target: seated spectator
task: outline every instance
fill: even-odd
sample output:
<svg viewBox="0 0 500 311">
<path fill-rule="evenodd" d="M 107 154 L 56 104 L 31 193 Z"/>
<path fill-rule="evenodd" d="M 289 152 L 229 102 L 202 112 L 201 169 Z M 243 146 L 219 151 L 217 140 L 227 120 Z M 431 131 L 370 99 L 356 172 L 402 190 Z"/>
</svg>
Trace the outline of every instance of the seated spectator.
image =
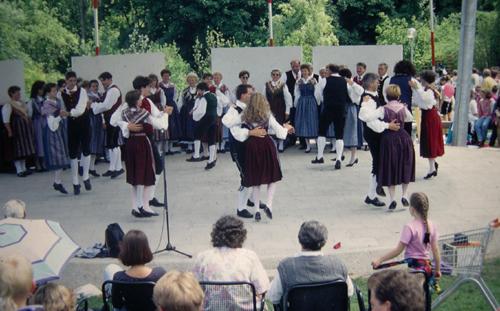
<svg viewBox="0 0 500 311">
<path fill-rule="evenodd" d="M 153 297 L 154 301 L 157 306 L 159 311 L 170 311 L 174 310 L 191 311 L 198 311 L 202 310 L 204 294 L 198 282 L 192 273 L 186 272 L 170 271 L 161 278 L 158 281 L 154 288 L 154 292 Z"/>
<path fill-rule="evenodd" d="M 33 275 L 31 263 L 24 257 L 19 255 L 10 255 L 1 259 L 0 262 L 0 310 L 6 311 L 17 310 L 27 311 L 32 310 L 37 310 L 42 306 L 26 306 L 27 301 L 35 287 L 33 280 Z"/>
<path fill-rule="evenodd" d="M 491 121 L 491 117 L 493 112 L 494 100 L 492 99 L 492 95 L 491 91 L 486 91 L 482 90 L 481 93 L 481 99 L 478 103 L 478 119 L 475 124 L 475 129 L 478 139 L 478 145 L 483 148 L 484 143 L 487 138 L 487 132 Z"/>
<path fill-rule="evenodd" d="M 14 218 L 25 219 L 26 217 L 26 207 L 25 202 L 22 201 L 17 199 L 14 199 L 7 201 L 4 206 L 4 217 L 6 218 L 11 217 L 9 218 Z"/>
<path fill-rule="evenodd" d="M 269 279 L 256 253 L 242 247 L 246 238 L 247 232 L 242 221 L 232 216 L 222 216 L 214 225 L 211 234 L 211 240 L 213 248 L 205 251 L 201 253 L 196 257 L 193 271 L 199 281 L 245 282 L 252 283 L 255 287 L 257 296 L 257 302 L 269 289 Z M 234 293 L 229 293 L 238 308 L 247 310 L 254 303 L 249 292 L 248 301 L 241 298 L 241 289 L 237 298 Z M 206 297 L 204 310 L 215 310 L 217 309 L 209 304 L 217 299 L 216 297 Z M 207 296 L 211 293 L 206 293 Z"/>
<path fill-rule="evenodd" d="M 370 293 L 370 303 L 372 311 L 396 311 L 400 310 L 411 311 L 421 311 L 425 309 L 423 286 L 423 279 L 420 275 L 412 274 L 403 270 L 386 270 L 373 274 L 368 280 L 368 286 Z"/>
<path fill-rule="evenodd" d="M 474 128 L 475 123 L 478 119 L 478 104 L 476 100 L 476 93 L 473 91 L 471 91 L 470 96 L 469 109 L 468 118 L 469 122 L 468 127 L 468 134 L 469 134 L 471 138 L 470 143 L 473 143 L 477 141 Z"/>
<path fill-rule="evenodd" d="M 298 239 L 302 249 L 299 253 L 294 256 L 283 259 L 278 266 L 278 274 L 273 280 L 267 297 L 272 303 L 277 305 L 281 302 L 282 296 L 286 293 L 288 289 L 298 284 L 323 282 L 334 281 L 336 280 L 346 282 L 348 287 L 348 295 L 351 297 L 354 291 L 352 281 L 348 275 L 347 268 L 340 259 L 332 255 L 325 255 L 320 251 L 326 243 L 328 238 L 328 232 L 326 227 L 317 221 L 306 221 L 301 226 L 298 235 Z"/>
<path fill-rule="evenodd" d="M 108 265 L 105 269 L 105 280 L 109 280 L 125 282 L 156 282 L 164 275 L 166 271 L 160 267 L 151 268 L 145 265 L 153 260 L 153 255 L 150 249 L 147 237 L 142 231 L 136 230 L 131 230 L 125 235 L 120 248 L 119 258 L 123 265 L 130 267 L 125 271 L 115 264 Z M 152 310 L 156 310 L 151 297 L 139 297 L 140 301 L 124 300 L 124 296 L 133 297 L 134 293 L 124 285 L 114 285 L 111 289 L 111 294 L 113 307 L 118 309 L 124 307 L 129 311 L 139 310 L 143 311 Z M 141 304 L 137 306 L 134 303 Z M 134 298 L 138 298 L 136 294 Z"/>
<path fill-rule="evenodd" d="M 49 283 L 39 288 L 38 288 L 34 295 L 30 300 L 34 304 L 39 305 L 43 305 L 44 311 L 71 311 L 75 310 L 75 298 L 73 294 L 69 289 L 64 286 L 57 284 L 53 283 Z"/>
</svg>

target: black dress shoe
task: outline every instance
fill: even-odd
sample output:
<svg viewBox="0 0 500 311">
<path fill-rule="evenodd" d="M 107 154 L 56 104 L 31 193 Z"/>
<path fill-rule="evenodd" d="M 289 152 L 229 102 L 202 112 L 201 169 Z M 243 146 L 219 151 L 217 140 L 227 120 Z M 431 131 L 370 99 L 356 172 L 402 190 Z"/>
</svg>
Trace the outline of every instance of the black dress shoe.
<svg viewBox="0 0 500 311">
<path fill-rule="evenodd" d="M 261 220 L 261 216 L 260 212 L 256 212 L 255 215 L 255 221 L 258 222 Z"/>
<path fill-rule="evenodd" d="M 237 210 L 237 216 L 243 218 L 253 218 L 254 215 L 249 212 L 249 211 L 245 209 L 243 210 Z"/>
<path fill-rule="evenodd" d="M 90 191 L 92 188 L 90 181 L 90 179 L 85 180 L 82 182 L 84 182 L 84 186 L 87 191 Z"/>
<path fill-rule="evenodd" d="M 272 219 L 272 211 L 265 205 L 263 209 L 266 215 L 269 219 Z"/>
<path fill-rule="evenodd" d="M 410 205 L 407 199 L 403 197 L 401 200 L 402 204 L 404 207 L 408 207 Z"/>
<path fill-rule="evenodd" d="M 94 177 L 100 177 L 100 174 L 97 173 L 96 170 L 89 170 L 89 174 L 93 176 Z"/>
<path fill-rule="evenodd" d="M 380 201 L 376 196 L 374 199 L 371 199 L 367 196 L 364 201 L 366 204 L 373 205 L 377 207 L 381 207 L 385 206 L 385 203 Z"/>
<path fill-rule="evenodd" d="M 80 193 L 81 186 L 79 185 L 73 185 L 74 193 L 74 195 L 79 195 Z"/>
<path fill-rule="evenodd" d="M 256 206 L 255 205 L 254 202 L 250 201 L 250 199 L 248 199 L 247 202 L 247 206 L 252 207 Z"/>
<path fill-rule="evenodd" d="M 29 175 L 25 172 L 21 172 L 16 174 L 18 175 L 16 176 L 23 178 L 28 176 Z"/>
<path fill-rule="evenodd" d="M 427 180 L 428 179 L 432 178 L 434 175 L 434 177 L 437 176 L 437 172 L 435 171 L 433 172 L 428 174 L 423 178 Z"/>
<path fill-rule="evenodd" d="M 202 157 L 200 157 L 196 158 L 192 156 L 189 158 L 185 160 L 188 162 L 199 162 L 203 161 Z"/>
<path fill-rule="evenodd" d="M 317 159 L 319 158 L 316 158 L 310 162 L 313 164 L 322 164 L 324 163 L 324 159 L 323 158 Z"/>
<path fill-rule="evenodd" d="M 120 170 L 113 172 L 113 174 L 109 177 L 112 179 L 114 179 L 121 175 L 125 172 L 124 169 L 120 169 Z"/>
<path fill-rule="evenodd" d="M 352 167 L 356 164 L 358 163 L 358 159 L 355 159 L 355 161 L 346 165 L 346 167 Z"/>
<path fill-rule="evenodd" d="M 131 214 L 135 217 L 138 218 L 144 218 L 145 216 L 140 212 L 136 210 L 132 210 Z"/>
<path fill-rule="evenodd" d="M 394 211 L 396 209 L 397 205 L 396 201 L 392 201 L 388 208 L 388 211 Z"/>
<path fill-rule="evenodd" d="M 205 165 L 205 170 L 209 170 L 215 167 L 216 164 L 216 160 L 212 161 L 214 162 L 207 163 L 206 167 Z"/>
<path fill-rule="evenodd" d="M 341 160 L 344 161 L 345 160 L 345 156 L 343 155 L 342 154 Z M 337 160 L 337 158 L 334 158 L 330 160 L 336 162 Z"/>
<path fill-rule="evenodd" d="M 161 202 L 160 202 L 155 198 L 153 198 L 153 199 L 149 201 L 149 205 L 151 206 L 158 207 L 162 207 L 165 205 Z"/>
<path fill-rule="evenodd" d="M 387 196 L 386 195 L 386 194 L 382 186 L 377 185 L 376 190 L 377 195 L 383 197 Z"/>
<path fill-rule="evenodd" d="M 341 169 L 341 162 L 337 160 L 335 164 L 335 169 L 337 170 Z"/>
<path fill-rule="evenodd" d="M 145 217 L 147 217 L 158 216 L 159 214 L 155 212 L 150 212 L 143 209 L 145 208 L 141 207 L 140 206 L 139 210 L 141 214 Z"/>
<path fill-rule="evenodd" d="M 264 209 L 268 206 L 266 204 L 262 203 L 259 204 L 259 209 Z"/>
<path fill-rule="evenodd" d="M 69 193 L 67 191 L 62 184 L 59 184 L 55 183 L 54 182 L 53 187 L 56 191 L 62 192 L 61 193 L 65 194 Z"/>
<path fill-rule="evenodd" d="M 204 161 L 209 160 L 209 156 L 201 156 L 201 160 Z"/>
<path fill-rule="evenodd" d="M 109 170 L 102 174 L 103 177 L 109 177 L 113 175 L 114 171 L 111 171 Z"/>
</svg>

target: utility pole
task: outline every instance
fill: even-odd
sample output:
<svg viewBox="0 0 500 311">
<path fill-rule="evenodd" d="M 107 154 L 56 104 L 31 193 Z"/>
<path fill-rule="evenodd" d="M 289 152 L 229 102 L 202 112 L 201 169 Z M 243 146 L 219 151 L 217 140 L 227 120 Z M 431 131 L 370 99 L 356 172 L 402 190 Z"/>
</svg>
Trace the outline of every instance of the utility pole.
<svg viewBox="0 0 500 311">
<path fill-rule="evenodd" d="M 80 0 L 80 26 L 81 30 L 80 37 L 80 42 L 82 46 L 85 41 L 86 37 L 85 26 L 85 22 L 86 8 L 85 0 Z"/>
<path fill-rule="evenodd" d="M 95 44 L 95 52 L 96 56 L 98 56 L 100 52 L 99 34 L 98 23 L 98 12 L 99 0 L 94 0 L 92 1 L 93 5 L 94 18 Z"/>
<path fill-rule="evenodd" d="M 455 146 L 465 146 L 467 141 L 468 129 L 468 119 L 470 92 L 472 87 L 471 75 L 472 73 L 475 39 L 476 22 L 477 0 L 462 0 L 461 23 L 461 33 L 458 70 L 457 95 L 453 125 L 453 137 L 452 144 Z"/>
<path fill-rule="evenodd" d="M 430 14 L 430 20 L 431 40 L 431 54 L 432 66 L 432 70 L 435 71 L 436 70 L 435 55 L 435 46 L 434 27 L 435 29 L 434 20 L 434 11 L 433 0 L 429 0 Z"/>
</svg>

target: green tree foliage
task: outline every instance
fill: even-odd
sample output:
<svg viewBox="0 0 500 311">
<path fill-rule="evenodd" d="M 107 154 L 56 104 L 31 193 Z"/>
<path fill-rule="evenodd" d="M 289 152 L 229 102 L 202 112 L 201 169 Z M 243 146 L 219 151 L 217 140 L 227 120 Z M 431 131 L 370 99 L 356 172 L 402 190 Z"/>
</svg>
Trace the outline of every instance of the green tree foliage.
<svg viewBox="0 0 500 311">
<path fill-rule="evenodd" d="M 78 55 L 80 52 L 78 41 L 78 37 L 63 27 L 61 23 L 48 12 L 48 8 L 42 3 L 38 1 L 15 2 L 0 2 L 0 43 L 0 59 L 20 59 L 24 61 L 26 70 L 25 74 L 27 86 L 37 79 L 48 79 L 55 80 L 56 76 L 56 72 L 63 72 L 69 67 L 71 55 Z"/>
<path fill-rule="evenodd" d="M 195 66 L 195 70 L 201 75 L 204 73 L 210 72 L 211 66 L 211 48 L 230 47 L 236 47 L 238 46 L 233 38 L 228 39 L 224 38 L 223 34 L 212 29 L 208 29 L 205 36 L 205 43 L 196 38 L 194 47 L 193 48 L 193 55 Z"/>
<path fill-rule="evenodd" d="M 407 29 L 413 26 L 417 31 L 417 37 L 415 40 L 414 61 L 418 69 L 430 68 L 431 64 L 430 29 L 428 21 L 414 18 L 407 20 L 403 18 L 389 18 L 386 14 L 381 14 L 381 23 L 376 27 L 377 37 L 377 44 L 402 44 L 404 51 L 404 58 L 410 59 L 410 43 L 407 37 Z M 443 19 L 435 26 L 435 49 L 436 63 L 445 65 L 448 69 L 456 69 L 458 62 L 458 56 L 460 45 L 460 15 L 455 13 Z M 478 12 L 474 62 L 475 66 L 480 68 L 493 65 L 495 56 L 495 46 L 494 37 L 495 31 L 493 22 L 496 18 L 496 12 Z"/>
<path fill-rule="evenodd" d="M 332 22 L 332 17 L 327 14 L 327 0 L 292 0 L 288 3 L 279 4 L 278 9 L 281 13 L 273 17 L 273 23 L 275 30 L 276 45 L 291 46 L 303 46 L 304 62 L 312 62 L 312 47 L 321 45 L 323 46 L 338 45 L 338 40 L 334 33 Z"/>
</svg>

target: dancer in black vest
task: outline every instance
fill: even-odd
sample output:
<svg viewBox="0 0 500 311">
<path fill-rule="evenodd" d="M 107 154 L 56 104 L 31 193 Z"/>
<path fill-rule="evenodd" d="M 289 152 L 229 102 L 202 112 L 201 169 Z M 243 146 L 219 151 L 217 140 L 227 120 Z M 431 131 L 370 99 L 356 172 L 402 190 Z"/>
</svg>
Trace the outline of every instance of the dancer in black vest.
<svg viewBox="0 0 500 311">
<path fill-rule="evenodd" d="M 388 65 L 385 63 L 380 63 L 378 66 L 378 70 L 379 82 L 377 90 L 379 100 L 381 101 L 382 105 L 385 105 L 386 101 L 385 100 L 384 89 L 387 85 L 386 84 L 386 80 L 390 79 L 387 73 L 388 69 Z"/>
<path fill-rule="evenodd" d="M 317 89 L 320 97 L 323 99 L 324 108 L 320 116 L 319 125 L 319 135 L 317 141 L 317 146 L 318 152 L 316 158 L 310 162 L 316 164 L 324 163 L 323 154 L 326 143 L 326 136 L 328 128 L 333 121 L 336 142 L 336 150 L 338 155 L 335 165 L 335 169 L 341 169 L 341 156 L 343 153 L 344 144 L 343 139 L 345 120 L 345 112 L 346 106 L 349 101 L 349 97 L 347 83 L 345 79 L 338 74 L 340 69 L 338 65 L 332 64 L 328 66 L 331 73 L 331 75 L 323 80 Z"/>
<path fill-rule="evenodd" d="M 283 77 L 283 80 L 287 86 L 287 87 L 291 94 L 292 98 L 292 103 L 295 103 L 295 96 L 294 92 L 296 83 L 301 77 L 301 73 L 300 68 L 301 64 L 300 61 L 295 59 L 290 62 L 291 70 L 287 71 Z M 296 107 L 292 106 L 290 110 L 289 117 L 290 124 L 295 127 L 295 115 Z M 287 141 L 289 142 L 286 144 L 292 146 L 296 144 L 297 136 L 293 134 L 289 134 Z M 300 149 L 303 150 L 307 149 L 306 143 L 304 138 L 300 138 L 299 141 L 301 145 Z"/>
<path fill-rule="evenodd" d="M 83 180 L 86 191 L 91 191 L 91 185 L 89 177 L 90 157 L 90 139 L 91 135 L 90 120 L 88 110 L 88 100 L 87 93 L 84 89 L 77 86 L 77 77 L 75 72 L 71 71 L 66 73 L 65 77 L 66 81 L 66 86 L 61 92 L 61 97 L 64 103 L 63 108 L 66 112 L 62 115 L 68 117 L 68 145 L 71 168 L 74 193 L 76 195 L 80 194 L 80 186 L 78 174 L 78 157 L 81 151 L 81 161 L 83 169 Z"/>
<path fill-rule="evenodd" d="M 363 79 L 363 85 L 365 89 L 365 93 L 362 96 L 361 108 L 359 114 L 359 119 L 363 122 L 364 132 L 363 130 L 364 137 L 369 147 L 372 158 L 372 168 L 370 178 L 368 194 L 365 199 L 365 203 L 379 207 L 386 205 L 382 202 L 375 196 L 378 194 L 385 197 L 382 187 L 377 187 L 377 178 L 379 163 L 380 143 L 381 133 L 387 129 L 396 131 L 400 129 L 400 125 L 394 121 L 390 123 L 381 121 L 375 114 L 376 110 L 383 105 L 377 93 L 378 85 L 378 75 L 371 73 L 366 73 Z"/>
<path fill-rule="evenodd" d="M 106 126 L 106 148 L 109 149 L 110 161 L 108 171 L 103 174 L 103 176 L 108 177 L 115 178 L 124 173 L 121 158 L 121 151 L 118 140 L 119 140 L 120 128 L 116 126 L 111 126 L 110 121 L 111 117 L 122 103 L 122 96 L 120 91 L 117 86 L 113 84 L 112 75 L 108 72 L 103 72 L 98 77 L 106 91 L 105 91 L 102 102 L 94 102 L 91 106 L 94 113 L 95 114 L 103 113 Z"/>
</svg>

